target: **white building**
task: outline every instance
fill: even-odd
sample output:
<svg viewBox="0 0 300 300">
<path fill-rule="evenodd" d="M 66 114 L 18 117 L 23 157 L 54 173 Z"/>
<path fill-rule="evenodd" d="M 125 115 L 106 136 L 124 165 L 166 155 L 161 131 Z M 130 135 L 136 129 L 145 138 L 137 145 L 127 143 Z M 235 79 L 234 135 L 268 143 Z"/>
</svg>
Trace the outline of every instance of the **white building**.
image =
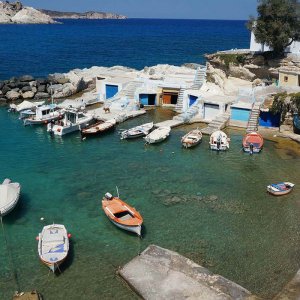
<svg viewBox="0 0 300 300">
<path fill-rule="evenodd" d="M 256 42 L 254 32 L 253 34 L 253 30 L 251 33 L 250 50 L 252 52 L 264 52 L 272 50 L 266 45 L 259 43 Z M 291 45 L 286 48 L 285 51 L 286 53 L 299 54 L 300 54 L 300 41 L 294 41 Z"/>
</svg>

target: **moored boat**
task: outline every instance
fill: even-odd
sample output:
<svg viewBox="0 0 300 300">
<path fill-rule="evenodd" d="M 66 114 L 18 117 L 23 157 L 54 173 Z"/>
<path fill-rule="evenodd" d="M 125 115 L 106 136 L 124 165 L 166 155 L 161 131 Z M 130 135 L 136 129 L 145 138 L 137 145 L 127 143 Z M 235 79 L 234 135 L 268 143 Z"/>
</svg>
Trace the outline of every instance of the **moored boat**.
<svg viewBox="0 0 300 300">
<path fill-rule="evenodd" d="M 76 109 L 75 109 L 70 108 L 65 110 L 64 118 L 54 123 L 52 122 L 47 125 L 47 131 L 52 134 L 60 136 L 73 132 L 78 131 L 88 126 L 89 126 L 93 119 L 93 116 L 80 111 Z"/>
<path fill-rule="evenodd" d="M 21 187 L 19 183 L 13 182 L 9 179 L 5 179 L 1 185 L 0 183 L 0 215 L 1 217 L 8 214 L 8 213 L 12 211 L 18 202 L 20 195 L 20 191 Z"/>
<path fill-rule="evenodd" d="M 211 136 L 210 135 L 210 140 L 209 145 L 210 143 L 210 148 L 213 150 L 221 151 L 225 151 L 229 149 L 229 142 L 230 140 L 224 132 L 220 130 L 216 130 L 218 131 L 213 132 Z"/>
<path fill-rule="evenodd" d="M 13 295 L 13 300 L 42 300 L 43 298 L 41 294 L 37 291 L 35 290 L 33 290 L 29 292 L 15 292 L 14 297 Z"/>
<path fill-rule="evenodd" d="M 48 266 L 53 273 L 56 271 L 66 258 L 68 254 L 69 250 L 69 239 L 70 235 L 68 234 L 66 229 L 64 225 L 56 224 L 44 226 L 42 231 L 38 237 L 38 252 L 40 259 L 44 264 Z"/>
<path fill-rule="evenodd" d="M 243 144 L 243 149 L 245 152 L 249 152 L 251 154 L 255 153 L 259 153 L 262 149 L 263 148 L 264 140 L 262 136 L 259 133 L 255 132 L 251 132 L 244 136 L 242 144 Z"/>
<path fill-rule="evenodd" d="M 131 139 L 140 137 L 148 135 L 151 130 L 153 127 L 153 122 L 148 123 L 144 124 L 143 124 L 121 132 L 121 139 Z"/>
<path fill-rule="evenodd" d="M 37 106 L 34 114 L 29 115 L 23 121 L 25 126 L 28 125 L 34 125 L 47 124 L 51 122 L 62 118 L 63 116 L 63 111 L 59 109 L 58 108 L 56 104 L 49 104 L 51 105 L 47 105 Z"/>
<path fill-rule="evenodd" d="M 288 182 L 280 182 L 282 183 L 271 184 L 267 186 L 267 191 L 273 195 L 278 196 L 285 195 L 291 192 L 293 189 L 295 185 L 295 184 Z"/>
<path fill-rule="evenodd" d="M 134 208 L 129 205 L 117 197 L 113 197 L 110 193 L 106 193 L 102 201 L 102 207 L 106 215 L 113 224 L 122 229 L 135 233 L 139 236 L 141 236 L 141 231 L 142 227 L 143 219 L 139 212 Z"/>
<path fill-rule="evenodd" d="M 93 136 L 100 135 L 106 132 L 110 131 L 114 129 L 116 124 L 116 120 L 114 119 L 109 119 L 111 120 L 103 121 L 99 121 L 94 124 L 88 126 L 82 129 L 81 130 L 81 135 L 84 137 L 89 136 Z"/>
<path fill-rule="evenodd" d="M 199 144 L 202 140 L 202 134 L 201 130 L 197 129 L 195 129 L 189 132 L 181 138 L 181 142 L 184 148 L 189 148 L 193 147 Z"/>
<path fill-rule="evenodd" d="M 147 142 L 145 143 L 151 144 L 158 143 L 164 140 L 169 136 L 171 129 L 171 127 L 167 126 L 162 126 L 164 127 L 160 127 L 151 132 L 146 136 L 145 135 L 144 140 Z"/>
</svg>

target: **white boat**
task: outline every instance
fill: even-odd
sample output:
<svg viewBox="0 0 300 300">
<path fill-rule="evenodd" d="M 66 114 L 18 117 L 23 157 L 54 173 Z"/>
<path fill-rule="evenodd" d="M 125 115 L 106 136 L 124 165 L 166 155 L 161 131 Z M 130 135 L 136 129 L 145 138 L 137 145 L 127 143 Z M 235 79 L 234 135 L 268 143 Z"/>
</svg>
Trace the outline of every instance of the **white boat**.
<svg viewBox="0 0 300 300">
<path fill-rule="evenodd" d="M 225 151 L 229 149 L 229 143 L 230 139 L 227 136 L 223 131 L 218 130 L 218 131 L 213 132 L 211 136 L 210 137 L 210 148 L 213 150 L 221 151 Z"/>
<path fill-rule="evenodd" d="M 181 138 L 181 142 L 184 148 L 189 148 L 193 147 L 199 144 L 202 140 L 202 134 L 201 130 L 197 129 L 196 129 L 189 132 Z"/>
<path fill-rule="evenodd" d="M 63 110 L 58 109 L 57 105 L 55 104 L 51 104 L 47 105 L 44 105 L 36 107 L 36 110 L 34 114 L 24 119 L 24 125 L 30 125 L 47 124 L 52 121 L 60 119 L 63 117 Z"/>
<path fill-rule="evenodd" d="M 171 127 L 167 126 L 164 127 L 164 126 L 156 129 L 150 133 L 145 137 L 144 138 L 146 142 L 146 143 L 151 144 L 160 142 L 164 140 L 169 136 L 171 129 Z"/>
<path fill-rule="evenodd" d="M 13 103 L 9 105 L 11 106 L 10 107 L 9 111 L 12 112 L 17 112 L 21 113 L 22 111 L 34 109 L 36 106 L 40 106 L 45 103 L 44 102 L 44 101 L 37 102 L 33 102 L 25 100 L 24 101 L 17 105 Z"/>
<path fill-rule="evenodd" d="M 141 125 L 135 127 L 121 132 L 121 139 L 131 139 L 140 137 L 148 135 L 151 130 L 153 127 L 153 122 L 149 123 L 148 123 Z"/>
<path fill-rule="evenodd" d="M 282 183 L 271 184 L 267 186 L 267 191 L 273 195 L 278 196 L 285 195 L 291 192 L 293 189 L 295 185 L 294 183 L 286 182 L 280 182 Z"/>
<path fill-rule="evenodd" d="M 93 120 L 93 116 L 77 110 L 75 109 L 68 109 L 64 110 L 65 114 L 63 119 L 58 121 L 54 123 L 52 122 L 47 125 L 47 131 L 55 135 L 59 135 L 60 136 L 73 132 L 78 131 L 90 125 L 91 121 Z"/>
<path fill-rule="evenodd" d="M 44 226 L 42 231 L 38 237 L 38 253 L 40 258 L 42 262 L 46 265 L 54 272 L 66 258 L 68 254 L 69 248 L 69 239 L 70 235 L 68 235 L 67 231 L 64 225 L 56 224 Z"/>
<path fill-rule="evenodd" d="M 20 195 L 20 191 L 21 187 L 19 183 L 13 182 L 12 183 L 10 179 L 5 179 L 1 185 L 0 183 L 0 216 L 3 216 L 7 214 L 13 210 L 17 203 L 19 199 Z"/>
</svg>

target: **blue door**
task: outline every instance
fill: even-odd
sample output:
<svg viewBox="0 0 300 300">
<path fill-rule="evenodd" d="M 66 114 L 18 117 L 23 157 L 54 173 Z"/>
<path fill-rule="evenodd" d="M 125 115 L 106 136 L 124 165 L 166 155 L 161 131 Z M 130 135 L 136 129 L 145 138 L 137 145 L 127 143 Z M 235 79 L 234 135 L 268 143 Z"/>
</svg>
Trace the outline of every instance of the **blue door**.
<svg viewBox="0 0 300 300">
<path fill-rule="evenodd" d="M 140 94 L 139 100 L 140 98 L 140 103 L 144 105 L 148 105 L 148 95 L 146 94 Z"/>
<path fill-rule="evenodd" d="M 189 95 L 189 106 L 191 106 L 195 103 L 198 98 L 198 97 L 191 95 Z"/>
<path fill-rule="evenodd" d="M 106 85 L 106 99 L 112 98 L 114 96 L 118 93 L 118 86 L 116 85 Z"/>
</svg>

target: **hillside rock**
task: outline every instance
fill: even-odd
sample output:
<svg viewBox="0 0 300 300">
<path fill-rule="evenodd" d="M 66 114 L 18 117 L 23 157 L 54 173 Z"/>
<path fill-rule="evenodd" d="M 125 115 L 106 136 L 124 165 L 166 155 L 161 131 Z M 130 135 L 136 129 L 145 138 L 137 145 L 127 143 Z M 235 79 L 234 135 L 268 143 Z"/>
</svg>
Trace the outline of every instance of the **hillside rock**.
<svg viewBox="0 0 300 300">
<path fill-rule="evenodd" d="M 0 23 L 5 24 L 13 23 L 22 24 L 49 24 L 58 23 L 49 16 L 31 7 L 23 7 L 22 3 L 18 1 L 14 3 L 4 2 L 0 2 Z"/>
<path fill-rule="evenodd" d="M 5 94 L 7 95 L 5 95 L 8 100 L 16 100 L 20 98 L 20 94 L 18 92 L 14 91 L 10 91 Z"/>
</svg>

